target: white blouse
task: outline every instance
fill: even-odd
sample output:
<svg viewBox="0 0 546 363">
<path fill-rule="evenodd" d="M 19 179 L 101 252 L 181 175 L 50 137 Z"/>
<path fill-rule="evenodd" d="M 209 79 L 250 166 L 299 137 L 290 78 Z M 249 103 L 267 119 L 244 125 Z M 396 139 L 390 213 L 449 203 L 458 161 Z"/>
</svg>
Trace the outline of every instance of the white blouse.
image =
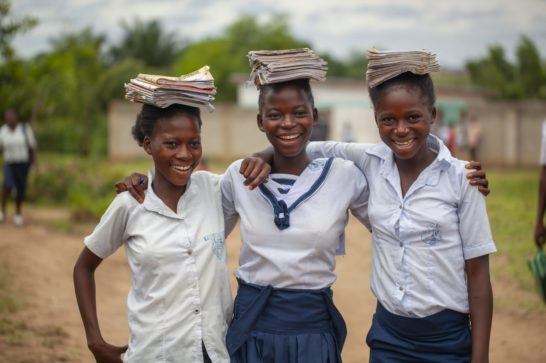
<svg viewBox="0 0 546 363">
<path fill-rule="evenodd" d="M 369 203 L 369 215 L 372 228 L 373 253 L 371 286 L 373 292 L 381 304 L 393 314 L 411 317 L 425 317 L 445 309 L 449 309 L 465 313 L 469 312 L 465 267 L 465 260 L 496 252 L 491 232 L 486 209 L 485 197 L 474 187 L 469 184 L 466 175 L 469 171 L 464 168 L 466 162 L 453 158 L 443 143 L 432 135 L 429 139 L 429 146 L 438 153 L 435 161 L 423 171 L 403 197 L 401 192 L 400 179 L 392 152 L 384 143 L 374 145 L 337 143 L 333 142 L 312 143 L 306 148 L 311 157 L 338 156 L 354 161 L 367 178 L 370 192 Z"/>
<path fill-rule="evenodd" d="M 334 272 L 336 261 L 334 257 L 344 251 L 344 229 L 348 219 L 348 209 L 364 223 L 367 219 L 367 205 L 368 193 L 365 179 L 360 171 L 351 162 L 339 159 L 319 159 L 310 163 L 300 176 L 281 174 L 271 174 L 268 182 L 260 188 L 250 191 L 243 184 L 243 178 L 239 171 L 241 161 L 234 162 L 228 169 L 222 181 L 222 189 L 224 212 L 226 219 L 226 232 L 230 233 L 239 217 L 242 243 L 241 247 L 239 265 L 234 275 L 247 282 L 262 285 L 270 285 L 281 288 L 318 289 L 332 285 L 337 278 Z"/>
<path fill-rule="evenodd" d="M 85 238 L 85 245 L 100 258 L 106 258 L 124 244 L 132 274 L 132 284 L 127 301 L 128 316 L 130 335 L 129 346 L 123 362 L 135 362 L 203 363 L 202 340 L 213 362 L 229 363 L 229 358 L 225 345 L 225 336 L 232 312 L 232 297 L 227 273 L 224 237 L 224 223 L 221 206 L 220 177 L 208 172 L 195 172 L 185 192 L 178 202 L 177 213 L 168 208 L 155 194 L 150 185 L 144 203 L 140 204 L 127 193 L 121 193 L 113 201 L 92 234 Z"/>
</svg>

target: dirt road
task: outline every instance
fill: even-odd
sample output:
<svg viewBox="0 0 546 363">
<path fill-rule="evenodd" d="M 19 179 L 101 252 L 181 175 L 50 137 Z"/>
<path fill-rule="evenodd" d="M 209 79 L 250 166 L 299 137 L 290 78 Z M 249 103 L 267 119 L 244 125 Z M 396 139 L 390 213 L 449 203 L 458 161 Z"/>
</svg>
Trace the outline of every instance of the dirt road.
<svg viewBox="0 0 546 363">
<path fill-rule="evenodd" d="M 16 298 L 24 303 L 13 313 L 0 312 L 0 362 L 12 363 L 95 362 L 86 347 L 85 338 L 74 296 L 72 281 L 72 266 L 82 247 L 82 235 L 56 233 L 45 224 L 67 217 L 62 211 L 32 211 L 26 228 L 17 228 L 8 223 L 0 225 L 0 266 L 9 272 L 7 279 Z M 352 220 L 347 229 L 347 256 L 339 258 L 337 270 L 339 278 L 335 285 L 335 301 L 348 322 L 349 335 L 344 351 L 344 362 L 349 363 L 367 362 L 368 354 L 364 341 L 365 333 L 369 326 L 375 305 L 375 301 L 369 289 L 370 261 L 370 236 L 362 227 Z M 525 308 L 525 302 L 536 298 L 533 294 L 520 291 L 513 285 L 497 279 L 493 276 L 495 299 L 495 310 L 491 348 L 491 362 L 546 362 L 546 308 L 530 314 Z M 130 279 L 124 252 L 120 250 L 101 265 L 97 273 L 98 312 L 103 333 L 109 343 L 123 345 L 127 340 L 127 330 L 125 310 L 125 301 Z M 232 235 L 228 241 L 231 272 L 235 266 L 239 249 L 238 235 Z M 494 258 L 492 263 L 502 263 Z"/>
</svg>

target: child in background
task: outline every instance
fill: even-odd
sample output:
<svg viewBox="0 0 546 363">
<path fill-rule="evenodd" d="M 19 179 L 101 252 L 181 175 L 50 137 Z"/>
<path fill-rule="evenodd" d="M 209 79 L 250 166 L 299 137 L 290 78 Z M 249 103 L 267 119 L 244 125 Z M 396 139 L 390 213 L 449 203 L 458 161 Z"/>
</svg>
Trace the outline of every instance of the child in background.
<svg viewBox="0 0 546 363">
<path fill-rule="evenodd" d="M 331 142 L 312 144 L 307 148 L 312 157 L 338 156 L 354 161 L 366 176 L 369 188 L 369 215 L 373 239 L 372 290 L 379 302 L 367 340 L 371 350 L 369 362 L 487 362 L 492 315 L 492 291 L 489 274 L 489 254 L 496 251 L 489 225 L 484 197 L 468 183 L 465 162 L 453 158 L 444 144 L 436 137 L 429 134 L 437 115 L 433 83 L 429 75 L 421 75 L 405 72 L 368 90 L 374 107 L 376 123 L 383 143 L 374 146 Z"/>
<path fill-rule="evenodd" d="M 177 104 L 164 108 L 144 104 L 133 129 L 135 139 L 153 159 L 154 169 L 148 179 L 151 183 L 144 202 L 140 205 L 129 193 L 121 193 L 115 198 L 92 233 L 85 238 L 85 246 L 74 267 L 74 282 L 78 304 L 85 328 L 88 344 L 97 362 L 122 362 L 121 355 L 125 351 L 123 362 L 228 363 L 229 358 L 225 345 L 225 335 L 232 313 L 232 297 L 228 279 L 224 243 L 224 226 L 220 190 L 220 176 L 205 171 L 193 172 L 201 158 L 201 116 L 198 108 Z M 114 347 L 103 340 L 98 324 L 96 305 L 94 272 L 104 259 L 124 245 L 132 274 L 132 283 L 127 302 L 130 337 L 128 347 Z M 252 166 L 259 168 L 264 163 L 254 162 Z M 270 169 L 266 166 L 263 173 L 264 178 Z"/>
</svg>

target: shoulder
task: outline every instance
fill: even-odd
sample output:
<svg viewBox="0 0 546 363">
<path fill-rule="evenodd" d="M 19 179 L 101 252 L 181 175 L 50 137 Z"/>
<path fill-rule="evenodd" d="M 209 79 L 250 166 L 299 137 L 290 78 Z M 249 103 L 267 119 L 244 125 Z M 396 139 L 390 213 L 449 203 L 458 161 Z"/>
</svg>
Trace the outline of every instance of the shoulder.
<svg viewBox="0 0 546 363">
<path fill-rule="evenodd" d="M 240 159 L 231 163 L 226 170 L 226 175 L 238 175 L 242 163 L 244 159 Z"/>
<path fill-rule="evenodd" d="M 108 211 L 113 212 L 119 212 L 129 214 L 141 205 L 133 198 L 129 192 L 123 192 L 116 195 L 108 207 Z"/>
<path fill-rule="evenodd" d="M 221 179 L 221 175 L 216 174 L 209 171 L 197 171 L 193 173 L 191 177 L 191 181 L 201 186 L 217 186 L 219 183 Z"/>
</svg>

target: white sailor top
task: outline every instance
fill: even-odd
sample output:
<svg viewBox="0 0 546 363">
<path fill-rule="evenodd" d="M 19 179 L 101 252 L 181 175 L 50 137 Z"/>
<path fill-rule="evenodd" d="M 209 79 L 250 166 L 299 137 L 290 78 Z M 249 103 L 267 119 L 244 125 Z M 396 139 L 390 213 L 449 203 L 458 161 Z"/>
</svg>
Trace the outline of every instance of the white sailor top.
<svg viewBox="0 0 546 363">
<path fill-rule="evenodd" d="M 299 176 L 283 174 L 271 174 L 268 182 L 252 191 L 242 184 L 243 178 L 239 171 L 241 160 L 234 162 L 227 170 L 222 181 L 222 191 L 226 233 L 230 232 L 240 217 L 241 245 L 239 266 L 235 273 L 236 277 L 248 283 L 280 288 L 319 289 L 332 285 L 336 279 L 335 272 L 336 254 L 344 254 L 344 229 L 347 223 L 349 209 L 362 223 L 367 223 L 367 208 L 368 190 L 365 178 L 352 162 L 335 158 L 314 160 Z"/>
</svg>

